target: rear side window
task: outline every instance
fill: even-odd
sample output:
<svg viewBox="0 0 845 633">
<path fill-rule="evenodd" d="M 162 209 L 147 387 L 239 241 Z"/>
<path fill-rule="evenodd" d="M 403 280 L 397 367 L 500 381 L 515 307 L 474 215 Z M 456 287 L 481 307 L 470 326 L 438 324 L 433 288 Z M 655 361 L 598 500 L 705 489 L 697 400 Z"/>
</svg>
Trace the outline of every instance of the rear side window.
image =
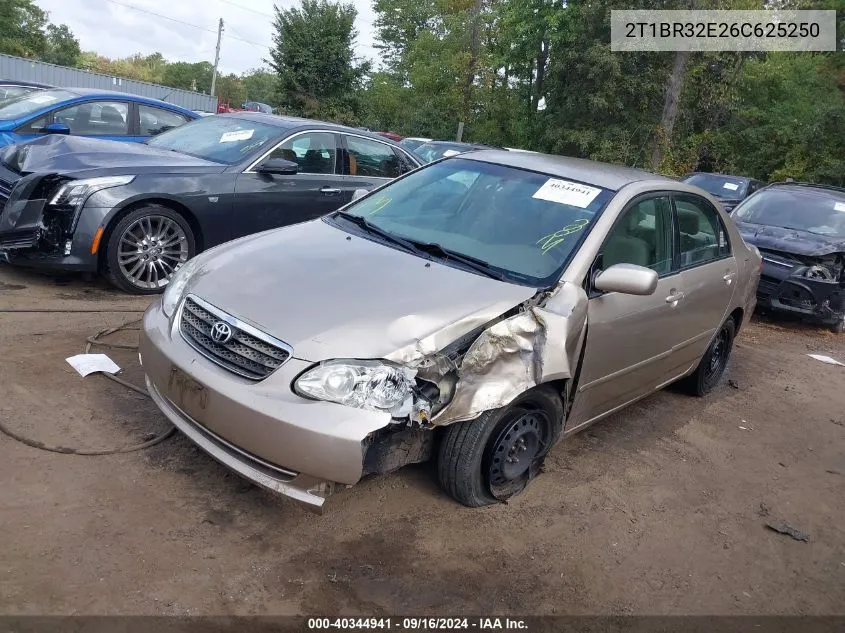
<svg viewBox="0 0 845 633">
<path fill-rule="evenodd" d="M 139 134 L 143 136 L 154 136 L 168 130 L 185 124 L 188 120 L 185 116 L 162 108 L 139 104 L 138 108 L 139 112 L 140 127 Z"/>
<path fill-rule="evenodd" d="M 55 122 L 67 125 L 73 135 L 111 136 L 128 134 L 128 104 L 123 102 L 105 102 L 88 102 L 75 105 L 55 112 L 54 118 Z"/>
<path fill-rule="evenodd" d="M 705 200 L 696 196 L 676 196 L 675 203 L 678 223 L 680 260 L 681 267 L 693 266 L 709 262 L 730 255 L 730 247 L 725 229 L 716 209 Z"/>
<path fill-rule="evenodd" d="M 394 148 L 394 152 L 398 158 L 400 166 L 400 173 L 403 174 L 413 170 L 418 166 L 404 153 L 400 150 Z"/>
<path fill-rule="evenodd" d="M 391 146 L 377 141 L 347 135 L 346 139 L 349 157 L 349 175 L 386 178 L 394 178 L 403 173 L 400 161 Z"/>
</svg>

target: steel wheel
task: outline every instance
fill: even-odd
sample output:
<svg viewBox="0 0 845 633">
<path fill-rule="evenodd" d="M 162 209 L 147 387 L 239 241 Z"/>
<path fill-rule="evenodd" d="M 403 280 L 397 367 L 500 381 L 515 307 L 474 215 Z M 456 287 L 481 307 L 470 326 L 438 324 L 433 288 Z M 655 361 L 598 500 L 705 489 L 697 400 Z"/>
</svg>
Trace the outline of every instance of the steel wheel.
<svg viewBox="0 0 845 633">
<path fill-rule="evenodd" d="M 705 380 L 708 384 L 716 381 L 721 375 L 727 363 L 730 347 L 728 339 L 728 332 L 722 327 L 712 345 L 704 376 Z"/>
<path fill-rule="evenodd" d="M 144 215 L 128 225 L 120 235 L 117 259 L 120 272 L 128 281 L 139 289 L 152 290 L 160 289 L 167 285 L 171 276 L 191 255 L 185 231 L 175 220 L 162 215 Z"/>
</svg>

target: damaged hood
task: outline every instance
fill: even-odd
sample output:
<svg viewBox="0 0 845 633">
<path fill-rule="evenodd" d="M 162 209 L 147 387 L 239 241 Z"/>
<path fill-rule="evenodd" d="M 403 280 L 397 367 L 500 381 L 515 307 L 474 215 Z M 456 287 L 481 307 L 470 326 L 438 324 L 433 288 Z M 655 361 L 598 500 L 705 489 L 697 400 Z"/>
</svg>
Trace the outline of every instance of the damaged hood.
<svg viewBox="0 0 845 633">
<path fill-rule="evenodd" d="M 250 236 L 214 249 L 188 283 L 187 291 L 291 345 L 295 357 L 313 362 L 332 358 L 383 358 L 423 339 L 440 338 L 443 345 L 497 317 L 535 295 L 536 289 L 495 280 L 422 258 L 339 229 L 318 220 Z"/>
<path fill-rule="evenodd" d="M 85 177 L 108 175 L 169 172 L 178 173 L 217 173 L 225 168 L 220 164 L 176 152 L 155 148 L 143 143 L 124 142 L 64 135 L 48 135 L 28 142 L 10 146 L 0 154 L 0 160 L 6 167 L 19 174 L 42 173 L 54 173 Z"/>
<path fill-rule="evenodd" d="M 737 221 L 736 224 L 743 238 L 746 242 L 759 248 L 784 252 L 797 255 L 810 256 L 823 256 L 838 252 L 845 252 L 845 238 L 823 235 L 795 229 Z"/>
</svg>

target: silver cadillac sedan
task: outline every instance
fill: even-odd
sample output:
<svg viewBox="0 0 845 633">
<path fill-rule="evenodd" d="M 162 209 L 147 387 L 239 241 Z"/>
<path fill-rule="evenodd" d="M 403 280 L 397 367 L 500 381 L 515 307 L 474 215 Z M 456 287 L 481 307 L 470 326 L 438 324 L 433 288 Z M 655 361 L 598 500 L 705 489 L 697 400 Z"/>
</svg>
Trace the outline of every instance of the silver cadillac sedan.
<svg viewBox="0 0 845 633">
<path fill-rule="evenodd" d="M 243 238 L 206 251 L 183 266 L 144 317 L 140 349 L 149 392 L 164 414 L 199 447 L 250 481 L 320 509 L 329 494 L 367 477 L 433 458 L 439 483 L 458 502 L 473 507 L 504 501 L 526 488 L 555 442 L 679 379 L 691 394 L 702 396 L 715 388 L 726 369 L 735 337 L 753 311 L 762 260 L 756 249 L 747 245 L 717 202 L 701 189 L 641 171 L 576 159 L 500 151 L 481 151 L 438 161 L 405 176 L 320 219 Z"/>
</svg>

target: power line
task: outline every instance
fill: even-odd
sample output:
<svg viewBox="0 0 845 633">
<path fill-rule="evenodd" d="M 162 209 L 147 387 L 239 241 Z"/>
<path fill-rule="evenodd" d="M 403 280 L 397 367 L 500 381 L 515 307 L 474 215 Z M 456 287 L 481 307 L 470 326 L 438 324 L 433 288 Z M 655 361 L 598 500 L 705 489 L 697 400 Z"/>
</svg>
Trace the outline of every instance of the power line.
<svg viewBox="0 0 845 633">
<path fill-rule="evenodd" d="M 216 29 L 212 29 L 171 17 L 152 11 L 127 3 L 122 2 L 118 0 L 105 0 L 108 2 L 143 13 L 155 16 L 169 21 L 187 26 L 211 33 L 216 34 Z M 266 45 L 251 41 L 241 37 L 231 36 L 231 38 L 237 40 L 263 48 L 268 48 Z"/>
<path fill-rule="evenodd" d="M 218 0 L 219 2 L 233 6 L 241 9 L 247 11 L 263 16 L 271 18 L 274 18 L 274 16 L 267 13 L 256 10 L 236 3 L 229 0 Z"/>
</svg>

